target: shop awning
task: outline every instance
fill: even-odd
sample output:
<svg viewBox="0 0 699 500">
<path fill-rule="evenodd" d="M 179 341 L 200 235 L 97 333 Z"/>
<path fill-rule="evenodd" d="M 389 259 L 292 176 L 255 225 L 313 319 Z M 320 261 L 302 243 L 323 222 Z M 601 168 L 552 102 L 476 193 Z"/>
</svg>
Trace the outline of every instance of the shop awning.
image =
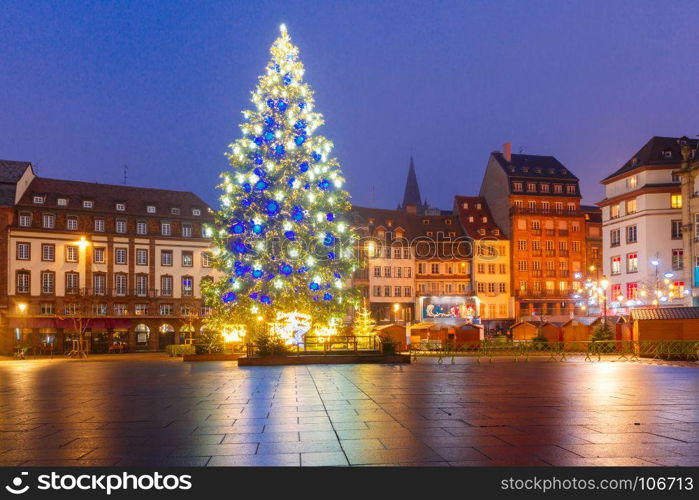
<svg viewBox="0 0 699 500">
<path fill-rule="evenodd" d="M 48 328 L 74 330 L 80 323 L 70 318 L 10 318 L 9 323 L 10 328 Z M 132 320 L 127 318 L 90 318 L 84 320 L 83 327 L 94 331 L 112 329 L 130 329 L 132 325 Z"/>
</svg>

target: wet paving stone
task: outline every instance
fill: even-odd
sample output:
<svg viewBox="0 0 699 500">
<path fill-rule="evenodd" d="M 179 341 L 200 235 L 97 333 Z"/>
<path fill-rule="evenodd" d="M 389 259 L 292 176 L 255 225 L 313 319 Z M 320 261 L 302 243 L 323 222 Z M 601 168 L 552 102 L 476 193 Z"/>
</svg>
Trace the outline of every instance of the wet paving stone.
<svg viewBox="0 0 699 500">
<path fill-rule="evenodd" d="M 392 465 L 437 466 L 551 465 L 590 466 L 699 465 L 699 366 L 624 362 L 548 362 L 479 364 L 470 358 L 442 365 L 426 358 L 411 366 L 367 365 L 339 365 L 287 367 L 239 367 L 233 362 L 186 363 L 152 355 L 145 361 L 125 354 L 122 362 L 50 360 L 0 361 L 0 465 L 97 466 L 371 466 Z"/>
</svg>

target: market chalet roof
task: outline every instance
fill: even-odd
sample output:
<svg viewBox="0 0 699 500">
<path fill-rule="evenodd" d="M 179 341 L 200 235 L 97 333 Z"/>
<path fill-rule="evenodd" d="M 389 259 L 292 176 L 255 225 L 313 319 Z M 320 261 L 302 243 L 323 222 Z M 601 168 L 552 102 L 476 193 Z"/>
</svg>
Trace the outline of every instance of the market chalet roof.
<svg viewBox="0 0 699 500">
<path fill-rule="evenodd" d="M 643 167 L 676 168 L 682 159 L 680 139 L 676 137 L 666 137 L 654 136 L 634 155 L 619 169 L 601 181 L 604 184 L 618 177 Z M 695 139 L 686 139 L 692 148 L 696 150 L 698 146 L 699 140 Z"/>
<path fill-rule="evenodd" d="M 699 319 L 699 307 L 659 307 L 657 308 L 636 308 L 631 310 L 631 316 L 632 320 L 670 320 L 693 319 Z"/>
<path fill-rule="evenodd" d="M 117 185 L 113 185 L 36 177 L 31 183 L 17 205 L 25 207 L 42 207 L 56 209 L 68 209 L 78 211 L 103 212 L 114 212 L 127 215 L 153 215 L 200 219 L 210 217 L 207 204 L 196 195 L 191 192 Z M 92 201 L 92 208 L 84 208 L 83 201 Z M 193 216 L 193 209 L 201 210 L 199 216 Z M 155 206 L 155 213 L 147 211 L 148 206 Z M 117 210 L 117 204 L 124 204 L 123 210 Z M 35 197 L 43 198 L 41 203 L 36 203 Z M 66 200 L 64 204 L 59 205 L 58 199 Z"/>
<path fill-rule="evenodd" d="M 474 196 L 455 196 L 455 208 L 458 213 L 458 218 L 463 229 L 466 235 L 474 239 L 479 239 L 486 236 L 500 238 L 504 238 L 503 234 L 499 227 L 494 221 L 485 198 Z"/>
</svg>

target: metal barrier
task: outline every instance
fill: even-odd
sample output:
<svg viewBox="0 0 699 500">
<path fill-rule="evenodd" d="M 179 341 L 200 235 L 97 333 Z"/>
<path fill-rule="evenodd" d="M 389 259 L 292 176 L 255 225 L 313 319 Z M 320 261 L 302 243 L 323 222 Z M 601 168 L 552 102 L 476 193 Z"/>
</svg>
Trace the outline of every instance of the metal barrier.
<svg viewBox="0 0 699 500">
<path fill-rule="evenodd" d="M 603 356 L 620 360 L 635 361 L 641 358 L 666 360 L 699 361 L 699 339 L 689 341 L 571 341 L 555 342 L 523 341 L 507 342 L 489 341 L 471 342 L 459 344 L 452 342 L 413 344 L 407 349 L 415 363 L 421 357 L 436 357 L 439 364 L 450 358 L 453 365 L 456 357 L 474 357 L 480 364 L 481 358 L 487 358 L 492 364 L 494 357 L 512 357 L 515 362 L 529 360 L 532 356 L 545 357 L 551 361 L 564 361 L 573 356 L 584 357 L 585 361 L 601 361 Z"/>
</svg>

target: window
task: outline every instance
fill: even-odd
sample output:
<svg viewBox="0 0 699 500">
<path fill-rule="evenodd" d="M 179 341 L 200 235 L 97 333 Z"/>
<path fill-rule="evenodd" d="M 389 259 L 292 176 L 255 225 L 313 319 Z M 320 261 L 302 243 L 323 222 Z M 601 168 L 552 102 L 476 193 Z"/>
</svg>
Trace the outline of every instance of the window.
<svg viewBox="0 0 699 500">
<path fill-rule="evenodd" d="M 559 184 L 555 184 L 554 187 L 554 193 L 559 194 L 561 194 L 563 191 L 563 185 Z"/>
<path fill-rule="evenodd" d="M 185 267 L 192 267 L 193 265 L 193 252 L 191 251 L 182 251 L 182 266 Z"/>
<path fill-rule="evenodd" d="M 183 223 L 182 226 L 182 236 L 185 237 L 192 237 L 192 224 L 188 223 Z"/>
<path fill-rule="evenodd" d="M 506 283 L 501 283 L 503 282 L 499 283 L 498 284 L 498 292 L 501 293 L 506 293 Z"/>
<path fill-rule="evenodd" d="M 671 223 L 671 238 L 674 239 L 682 239 L 682 221 L 680 220 L 672 220 Z"/>
<path fill-rule="evenodd" d="M 522 280 L 520 281 L 519 282 L 519 290 L 522 291 L 526 291 L 527 289 L 527 281 Z"/>
<path fill-rule="evenodd" d="M 173 280 L 172 276 L 165 275 L 161 277 L 161 296 L 172 296 L 173 290 Z"/>
<path fill-rule="evenodd" d="M 615 219 L 613 218 L 618 218 L 620 215 L 620 206 L 619 204 L 615 204 L 610 206 L 610 218 Z"/>
<path fill-rule="evenodd" d="M 43 214 L 42 217 L 42 227 L 46 229 L 53 229 L 55 226 L 55 216 L 52 214 Z"/>
<path fill-rule="evenodd" d="M 201 266 L 207 268 L 212 266 L 212 260 L 213 258 L 211 253 L 206 251 L 201 253 Z"/>
<path fill-rule="evenodd" d="M 19 216 L 19 226 L 22 227 L 31 227 L 32 223 L 32 215 L 29 213 L 21 213 Z"/>
<path fill-rule="evenodd" d="M 572 222 L 571 224 L 571 228 L 572 232 L 580 232 L 580 224 L 577 222 Z"/>
<path fill-rule="evenodd" d="M 439 274 L 440 272 L 440 265 L 437 263 L 432 263 L 431 266 L 431 274 Z"/>
<path fill-rule="evenodd" d="M 50 271 L 45 271 L 41 273 L 41 294 L 55 294 L 55 273 Z"/>
<path fill-rule="evenodd" d="M 84 200 L 82 204 L 83 208 L 90 209 L 92 209 L 94 205 L 94 202 L 91 200 Z"/>
<path fill-rule="evenodd" d="M 536 209 L 536 201 L 528 201 L 528 209 L 532 211 L 535 211 Z"/>
<path fill-rule="evenodd" d="M 418 263 L 418 267 L 417 272 L 419 274 L 425 274 L 425 263 Z"/>
<path fill-rule="evenodd" d="M 521 271 L 527 271 L 528 269 L 528 261 L 524 260 L 520 260 L 519 262 L 518 260 L 518 270 Z"/>
<path fill-rule="evenodd" d="M 74 216 L 68 216 L 66 219 L 66 229 L 69 230 L 77 230 L 78 228 L 78 218 Z"/>
<path fill-rule="evenodd" d="M 638 256 L 636 252 L 627 254 L 627 273 L 633 273 L 638 272 Z"/>
<path fill-rule="evenodd" d="M 134 314 L 137 315 L 147 315 L 148 313 L 148 304 L 142 303 L 136 303 L 134 307 Z"/>
<path fill-rule="evenodd" d="M 610 296 L 615 300 L 620 294 L 621 296 L 621 284 L 612 284 L 611 287 L 611 292 Z"/>
<path fill-rule="evenodd" d="M 42 196 L 33 196 L 33 203 L 36 204 L 43 204 L 44 202 L 44 197 Z"/>
<path fill-rule="evenodd" d="M 65 275 L 65 290 L 66 294 L 77 294 L 79 290 L 79 273 L 75 272 L 67 272 Z"/>
<path fill-rule="evenodd" d="M 625 203 L 626 214 L 632 214 L 636 213 L 637 209 L 637 202 L 636 198 L 628 200 Z"/>
<path fill-rule="evenodd" d="M 676 281 L 673 283 L 673 287 L 674 287 L 676 292 L 679 296 L 683 296 L 684 294 L 684 282 L 682 281 Z"/>
<path fill-rule="evenodd" d="M 126 220 L 122 219 L 117 219 L 116 222 L 115 229 L 116 233 L 122 233 L 122 234 L 127 232 L 127 224 Z"/>
<path fill-rule="evenodd" d="M 147 296 L 148 292 L 148 274 L 137 274 L 136 277 L 136 295 L 142 297 Z"/>
<path fill-rule="evenodd" d="M 513 182 L 513 191 L 517 192 L 521 192 L 523 189 L 523 183 L 521 182 Z"/>
<path fill-rule="evenodd" d="M 402 249 L 398 247 L 393 249 L 393 258 L 396 259 L 401 259 L 402 255 Z"/>
<path fill-rule="evenodd" d="M 381 295 L 381 287 L 379 286 L 374 286 L 373 291 L 373 296 L 378 297 L 382 296 Z"/>
<path fill-rule="evenodd" d="M 95 219 L 94 222 L 94 231 L 97 232 L 104 232 L 105 230 L 105 223 L 104 219 Z"/>
<path fill-rule="evenodd" d="M 536 220 L 532 221 L 531 222 L 531 229 L 535 231 L 537 231 L 541 229 L 541 226 L 540 221 Z"/>
<path fill-rule="evenodd" d="M 617 275 L 621 274 L 621 258 L 620 256 L 616 256 L 611 258 L 611 274 L 613 275 Z"/>
<path fill-rule="evenodd" d="M 527 241 L 525 240 L 518 240 L 518 250 L 522 251 L 526 251 L 527 249 Z"/>
<path fill-rule="evenodd" d="M 68 262 L 73 263 L 77 263 L 79 259 L 78 247 L 76 246 L 66 246 L 65 249 L 65 261 Z"/>
<path fill-rule="evenodd" d="M 404 287 L 404 297 L 411 297 L 412 295 L 412 291 L 411 287 L 407 286 L 409 287 Z"/>
<path fill-rule="evenodd" d="M 160 307 L 159 312 L 161 316 L 172 316 L 173 314 L 173 305 L 171 304 L 160 304 Z"/>
<path fill-rule="evenodd" d="M 540 192 L 544 193 L 548 193 L 549 191 L 550 185 L 545 183 L 541 183 L 540 186 Z"/>
<path fill-rule="evenodd" d="M 684 266 L 683 257 L 683 249 L 672 249 L 672 270 L 682 270 Z"/>
<path fill-rule="evenodd" d="M 534 183 L 527 183 L 527 191 L 530 192 L 536 192 L 536 184 Z"/>
<path fill-rule="evenodd" d="M 381 277 L 381 267 L 379 266 L 374 266 L 373 271 L 374 271 L 373 275 L 375 276 L 373 277 Z"/>
<path fill-rule="evenodd" d="M 164 236 L 170 236 L 172 233 L 172 227 L 170 222 L 161 222 L 161 235 Z"/>
<path fill-rule="evenodd" d="M 18 271 L 16 274 L 16 281 L 15 292 L 18 294 L 26 294 L 30 293 L 30 271 Z"/>
<path fill-rule="evenodd" d="M 632 226 L 627 226 L 626 231 L 626 243 L 636 243 L 637 241 L 637 225 L 630 225 Z"/>
<path fill-rule="evenodd" d="M 201 210 L 199 208 L 196 208 L 192 209 L 192 215 L 195 216 L 200 216 L 201 214 Z"/>
<path fill-rule="evenodd" d="M 566 186 L 566 193 L 569 194 L 576 194 L 576 186 L 573 184 L 569 184 L 567 185 Z"/>
<path fill-rule="evenodd" d="M 572 244 L 572 248 L 573 252 L 579 253 L 581 249 L 581 246 L 580 241 L 573 241 Z"/>
<path fill-rule="evenodd" d="M 193 278 L 190 276 L 183 276 L 182 279 L 182 296 L 185 297 L 189 297 L 193 295 Z"/>
<path fill-rule="evenodd" d="M 412 272 L 412 268 L 410 267 L 405 267 L 404 270 L 404 277 L 407 278 L 411 278 Z"/>
<path fill-rule="evenodd" d="M 101 264 L 105 263 L 105 248 L 101 247 L 95 247 L 93 251 L 93 262 L 96 263 Z"/>
<path fill-rule="evenodd" d="M 117 315 L 127 315 L 128 313 L 128 308 L 127 304 L 120 303 L 116 303 L 115 305 L 114 303 L 114 314 Z"/>
<path fill-rule="evenodd" d="M 561 202 L 555 202 L 555 208 L 556 212 L 562 212 L 563 208 L 563 203 Z"/>
<path fill-rule="evenodd" d="M 42 302 L 40 305 L 40 314 L 43 315 L 54 315 L 55 313 L 55 304 L 50 302 Z"/>
<path fill-rule="evenodd" d="M 496 268 L 495 264 L 488 264 L 488 274 L 495 274 L 495 270 Z"/>
<path fill-rule="evenodd" d="M 55 261 L 55 245 L 53 244 L 42 244 L 42 249 L 41 260 L 44 261 Z"/>
<path fill-rule="evenodd" d="M 180 209 L 176 207 L 171 207 L 170 210 L 170 214 L 175 215 L 179 215 L 180 213 Z"/>
<path fill-rule="evenodd" d="M 137 221 L 136 226 L 136 233 L 139 235 L 146 235 L 147 233 L 147 223 L 144 221 Z"/>
<path fill-rule="evenodd" d="M 403 248 L 403 258 L 405 259 L 409 259 L 410 257 L 410 250 L 408 247 L 404 247 L 406 248 Z"/>
<path fill-rule="evenodd" d="M 671 197 L 671 208 L 678 209 L 682 208 L 682 195 L 680 194 L 672 194 Z"/>
<path fill-rule="evenodd" d="M 636 175 L 630 177 L 628 177 L 626 181 L 626 184 L 627 188 L 631 189 L 635 189 L 637 187 L 638 179 Z"/>
<path fill-rule="evenodd" d="M 26 242 L 18 242 L 16 246 L 16 260 L 30 260 L 31 256 L 31 244 Z"/>
<path fill-rule="evenodd" d="M 550 207 L 550 202 L 546 201 L 542 201 L 541 203 L 542 207 L 542 211 L 549 211 Z"/>
<path fill-rule="evenodd" d="M 386 297 L 390 297 L 391 295 L 391 287 L 389 286 L 385 286 L 384 289 L 384 296 Z"/>
<path fill-rule="evenodd" d="M 394 296 L 397 297 L 401 297 L 402 293 L 402 287 L 398 286 L 394 287 Z"/>
<path fill-rule="evenodd" d="M 148 205 L 146 208 L 147 213 L 154 214 L 156 213 L 156 207 L 152 205 Z"/>
<path fill-rule="evenodd" d="M 626 288 L 626 296 L 628 300 L 635 300 L 637 297 L 638 288 L 638 284 L 634 282 L 630 282 L 632 283 L 627 283 Z"/>
<path fill-rule="evenodd" d="M 123 265 L 127 264 L 127 249 L 125 248 L 115 248 L 114 252 L 115 256 L 115 264 L 119 265 Z"/>
<path fill-rule="evenodd" d="M 106 275 L 103 273 L 94 273 L 93 276 L 93 290 L 95 295 L 104 295 L 106 292 Z"/>
<path fill-rule="evenodd" d="M 118 211 L 122 211 L 122 212 L 126 210 L 126 204 L 124 203 L 116 203 L 115 206 L 115 210 Z"/>
<path fill-rule="evenodd" d="M 115 274 L 115 292 L 117 296 L 125 296 L 127 292 L 128 282 L 128 275 L 123 273 Z"/>
<path fill-rule="evenodd" d="M 504 264 L 499 264 L 499 274 L 506 274 L 506 265 Z"/>
<path fill-rule="evenodd" d="M 397 278 L 401 278 L 402 276 L 402 268 L 400 267 L 396 267 L 393 272 L 394 272 L 394 276 Z"/>
<path fill-rule="evenodd" d="M 136 265 L 140 265 L 144 266 L 148 265 L 148 249 L 136 249 Z"/>
<path fill-rule="evenodd" d="M 616 247 L 620 245 L 620 229 L 612 229 L 614 230 L 610 230 L 610 246 L 612 247 Z"/>
</svg>

